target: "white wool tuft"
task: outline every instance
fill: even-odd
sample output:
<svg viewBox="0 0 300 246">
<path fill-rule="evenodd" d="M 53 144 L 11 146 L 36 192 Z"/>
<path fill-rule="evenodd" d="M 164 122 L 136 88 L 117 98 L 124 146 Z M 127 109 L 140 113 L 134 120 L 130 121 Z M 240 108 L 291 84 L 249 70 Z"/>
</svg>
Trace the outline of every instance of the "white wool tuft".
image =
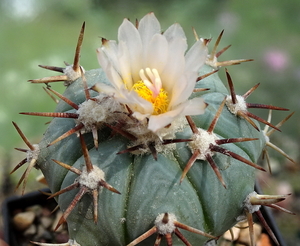
<svg viewBox="0 0 300 246">
<path fill-rule="evenodd" d="M 81 70 L 82 70 L 84 74 L 85 72 L 85 71 L 82 66 L 81 68 L 78 72 L 74 71 L 73 66 L 73 65 L 66 66 L 63 71 L 64 73 L 68 78 L 68 80 L 72 82 L 81 77 Z"/>
<path fill-rule="evenodd" d="M 105 173 L 98 167 L 94 165 L 93 164 L 93 169 L 92 171 L 88 173 L 85 165 L 84 167 L 83 167 L 81 175 L 78 177 L 78 181 L 80 184 L 81 185 L 85 186 L 92 190 L 96 189 L 99 187 L 99 183 L 101 180 L 105 180 Z"/>
<path fill-rule="evenodd" d="M 157 228 L 159 234 L 165 235 L 169 233 L 173 233 L 176 228 L 174 224 L 175 221 L 177 220 L 175 215 L 171 213 L 168 213 L 168 221 L 169 222 L 165 223 L 162 221 L 165 215 L 164 213 L 157 215 L 155 222 L 154 223 Z"/>
<path fill-rule="evenodd" d="M 27 162 L 31 162 L 32 158 L 33 159 L 37 160 L 38 158 L 39 152 L 40 154 L 40 149 L 38 144 L 33 144 L 34 150 L 28 150 L 27 153 Z"/>
<path fill-rule="evenodd" d="M 91 100 L 92 99 L 86 101 L 79 105 L 79 108 L 76 113 L 79 115 L 77 121 L 83 124 L 85 128 L 86 131 L 91 131 L 93 126 L 99 127 L 104 122 L 109 124 L 110 123 L 115 121 L 115 116 L 114 112 L 119 110 L 119 112 L 123 111 L 123 106 L 121 106 L 119 102 L 118 102 L 113 98 L 102 93 L 96 97 Z"/>
<path fill-rule="evenodd" d="M 226 104 L 228 108 L 228 109 L 232 114 L 237 115 L 238 111 L 247 111 L 247 105 L 245 100 L 243 96 L 237 95 L 236 94 L 237 103 L 235 104 L 233 104 L 232 99 L 232 97 L 228 95 L 226 98 Z"/>
<path fill-rule="evenodd" d="M 200 152 L 200 155 L 196 158 L 202 160 L 206 160 L 205 154 L 210 154 L 212 157 L 214 154 L 215 153 L 211 151 L 209 147 L 210 147 L 210 143 L 211 144 L 215 145 L 216 143 L 215 141 L 219 138 L 213 133 L 209 133 L 205 130 L 200 128 L 198 128 L 199 133 L 192 136 L 193 141 L 189 142 L 188 145 L 192 151 L 193 152 L 197 150 L 201 151 Z"/>
<path fill-rule="evenodd" d="M 250 198 L 258 195 L 257 194 L 254 190 L 253 192 L 249 194 L 246 198 L 243 203 L 243 207 L 250 213 L 253 213 L 259 210 L 261 206 L 262 205 L 252 205 L 250 201 Z"/>
</svg>

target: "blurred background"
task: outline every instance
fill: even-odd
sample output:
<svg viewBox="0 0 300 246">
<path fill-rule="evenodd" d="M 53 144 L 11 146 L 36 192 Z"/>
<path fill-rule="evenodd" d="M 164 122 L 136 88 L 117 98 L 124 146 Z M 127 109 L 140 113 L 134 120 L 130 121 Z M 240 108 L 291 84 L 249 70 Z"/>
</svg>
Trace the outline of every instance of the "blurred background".
<svg viewBox="0 0 300 246">
<path fill-rule="evenodd" d="M 138 1 L 128 0 L 53 0 L 49 1 L 33 0 L 0 0 L 0 72 L 1 76 L 0 85 L 0 201 L 13 194 L 19 194 L 19 191 L 14 192 L 14 188 L 24 168 L 12 175 L 8 175 L 15 165 L 25 158 L 25 154 L 15 151 L 14 147 L 26 148 L 11 122 L 15 121 L 32 143 L 38 143 L 47 126 L 47 119 L 40 117 L 21 116 L 18 112 L 35 111 L 39 112 L 53 111 L 55 104 L 42 89 L 43 85 L 32 85 L 26 80 L 55 75 L 56 73 L 39 68 L 39 64 L 45 65 L 64 66 L 64 61 L 72 63 L 77 39 L 82 23 L 86 21 L 86 30 L 81 54 L 81 64 L 87 70 L 99 67 L 95 51 L 101 44 L 101 37 L 117 39 L 117 29 L 125 16 L 134 22 L 153 10 L 164 30 L 176 21 L 182 25 L 191 45 L 195 40 L 192 30 L 193 26 L 201 37 L 213 38 L 213 44 L 220 32 L 225 29 L 224 35 L 220 45 L 220 49 L 230 44 L 233 46 L 221 56 L 220 60 L 252 58 L 253 62 L 246 63 L 228 68 L 236 88 L 237 94 L 242 94 L 256 84 L 261 83 L 257 90 L 249 97 L 248 102 L 268 104 L 289 108 L 296 113 L 281 128 L 283 132 L 275 132 L 271 137 L 271 141 L 291 156 L 297 164 L 292 163 L 269 148 L 269 153 L 271 157 L 273 174 L 258 174 L 264 192 L 271 194 L 288 193 L 294 194 L 282 205 L 298 214 L 297 216 L 275 213 L 277 223 L 288 245 L 300 245 L 300 193 L 299 146 L 300 128 L 299 124 L 300 86 L 300 1 L 264 0 L 239 1 L 235 0 L 142 0 Z M 31 173 L 26 192 L 39 188 L 34 178 L 40 173 L 36 171 Z M 272 123 L 276 124 L 287 116 L 289 112 L 273 112 Z M 251 110 L 256 114 L 267 120 L 268 110 Z M 62 92 L 64 88 L 60 83 L 52 85 L 55 90 Z M 226 84 L 224 68 L 219 73 Z"/>
</svg>

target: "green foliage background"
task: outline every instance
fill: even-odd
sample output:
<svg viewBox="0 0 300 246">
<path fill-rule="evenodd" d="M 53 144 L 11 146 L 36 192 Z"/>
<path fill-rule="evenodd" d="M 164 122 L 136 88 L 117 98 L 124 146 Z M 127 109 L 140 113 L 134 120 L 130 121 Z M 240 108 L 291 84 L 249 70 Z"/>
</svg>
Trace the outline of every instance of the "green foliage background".
<svg viewBox="0 0 300 246">
<path fill-rule="evenodd" d="M 275 133 L 272 142 L 281 147 L 295 159 L 299 158 L 299 143 L 300 129 L 299 125 L 300 117 L 298 110 L 300 102 L 299 96 L 300 86 L 300 14 L 300 1 L 264 0 L 147 0 L 143 1 L 125 0 L 50 0 L 1 0 L 0 5 L 0 72 L 1 76 L 0 85 L 0 170 L 5 170 L 11 160 L 14 165 L 24 157 L 16 154 L 12 147 L 25 147 L 10 121 L 15 121 L 33 143 L 39 142 L 42 134 L 46 128 L 47 119 L 40 117 L 28 118 L 17 113 L 24 111 L 52 111 L 55 105 L 42 89 L 42 85 L 30 85 L 26 80 L 55 75 L 55 73 L 38 68 L 38 64 L 64 66 L 63 61 L 72 63 L 78 35 L 82 23 L 86 20 L 86 31 L 82 50 L 81 63 L 86 70 L 99 67 L 96 56 L 95 49 L 101 45 L 101 36 L 110 39 L 116 39 L 117 35 L 116 31 L 125 16 L 133 20 L 139 19 L 147 13 L 153 11 L 161 22 L 163 30 L 175 22 L 179 22 L 185 30 L 191 44 L 194 40 L 192 30 L 193 26 L 200 36 L 208 38 L 212 37 L 214 42 L 221 30 L 226 29 L 220 47 L 221 49 L 231 43 L 233 45 L 219 60 L 246 58 L 254 58 L 254 62 L 228 68 L 236 88 L 237 94 L 242 94 L 257 83 L 262 83 L 248 101 L 252 102 L 270 104 L 286 107 L 296 112 L 292 119 L 281 128 L 283 133 Z M 280 169 L 274 176 L 280 178 L 286 176 L 292 182 L 299 179 L 299 167 L 297 173 L 287 174 Z M 273 112 L 272 123 L 276 124 L 286 116 L 286 112 Z M 266 119 L 268 112 L 264 110 L 251 111 Z M 285 160 L 272 151 L 271 155 L 276 157 L 282 167 Z M 300 192 L 299 182 L 292 183 L 295 193 Z M 53 89 L 63 92 L 63 86 L 59 84 L 53 84 Z M 220 74 L 225 82 L 224 69 L 221 69 Z M 276 58 L 279 62 L 279 66 L 275 67 Z M 289 231 L 284 231 L 284 234 L 289 236 Z M 268 58 L 271 53 L 275 58 Z M 300 233 L 299 229 L 293 232 Z"/>
</svg>

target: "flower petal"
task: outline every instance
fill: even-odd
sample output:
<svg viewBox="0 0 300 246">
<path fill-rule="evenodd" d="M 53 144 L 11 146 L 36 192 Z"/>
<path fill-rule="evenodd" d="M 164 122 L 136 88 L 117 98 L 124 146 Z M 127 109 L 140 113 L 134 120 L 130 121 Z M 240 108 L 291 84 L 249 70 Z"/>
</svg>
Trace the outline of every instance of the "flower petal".
<svg viewBox="0 0 300 246">
<path fill-rule="evenodd" d="M 143 114 L 137 111 L 133 113 L 133 118 L 134 116 L 137 120 L 142 121 L 144 120 L 152 114 Z"/>
<path fill-rule="evenodd" d="M 171 106 L 177 105 L 183 102 L 188 99 L 192 92 L 195 86 L 197 77 L 198 77 L 198 72 L 201 67 L 204 63 L 206 59 L 207 55 L 207 48 L 201 40 L 200 40 L 195 43 L 187 53 L 185 56 L 185 71 L 184 75 L 186 76 L 180 78 L 180 80 L 177 84 L 177 85 L 173 87 L 172 94 L 172 99 L 170 105 Z"/>
<path fill-rule="evenodd" d="M 186 36 L 181 26 L 177 23 L 176 23 L 172 25 L 162 34 L 165 36 L 169 43 L 173 41 L 173 40 L 177 38 L 181 38 L 185 40 L 186 40 Z"/>
<path fill-rule="evenodd" d="M 161 78 L 163 82 L 163 86 L 166 91 L 172 96 L 172 90 L 173 90 L 178 87 L 178 84 L 180 80 L 180 78 L 184 72 L 185 68 L 185 61 L 184 54 L 187 48 L 187 44 L 185 40 L 181 38 L 174 38 L 169 44 L 168 60 L 166 65 L 162 73 L 161 74 Z"/>
<path fill-rule="evenodd" d="M 208 51 L 206 46 L 200 38 L 191 48 L 190 48 L 185 57 L 186 59 L 186 70 L 198 72 L 205 62 L 207 57 Z"/>
<path fill-rule="evenodd" d="M 117 55 L 118 53 L 118 46 L 115 40 L 104 40 L 103 43 L 102 47 L 97 49 L 97 57 L 100 65 L 104 70 L 107 65 L 107 63 L 111 63 L 114 68 L 119 72 L 119 64 Z"/>
<path fill-rule="evenodd" d="M 179 106 L 183 108 L 182 114 L 185 116 L 188 115 L 199 115 L 203 114 L 207 106 L 207 104 L 205 103 L 203 98 L 192 98 L 194 99 L 189 100 Z"/>
<path fill-rule="evenodd" d="M 148 128 L 150 130 L 154 132 L 155 132 L 171 123 L 177 118 L 181 116 L 192 115 L 196 115 L 203 114 L 207 105 L 206 104 L 202 98 L 194 98 L 190 100 L 185 102 L 186 103 L 181 104 L 173 110 L 167 112 L 163 114 L 157 115 L 151 115 L 149 119 Z"/>
<path fill-rule="evenodd" d="M 118 90 L 115 95 L 115 96 L 121 104 L 122 103 L 128 105 L 131 110 L 135 112 L 139 112 L 142 114 L 151 115 L 153 112 L 153 105 L 149 102 L 146 100 L 142 98 L 134 91 L 128 91 L 124 86 Z"/>
<path fill-rule="evenodd" d="M 143 51 L 147 51 L 148 49 L 149 44 L 151 40 L 154 35 L 160 33 L 161 31 L 160 23 L 159 22 L 155 16 L 154 13 L 149 13 L 141 19 L 139 23 L 138 30 L 140 34 L 143 46 Z M 147 54 L 144 54 L 144 59 L 146 55 Z M 145 64 L 141 64 L 144 66 L 145 68 Z"/>
<path fill-rule="evenodd" d="M 151 40 L 147 52 L 145 64 L 146 62 L 147 64 L 146 66 L 152 69 L 154 68 L 157 69 L 158 73 L 162 72 L 168 60 L 168 43 L 165 37 L 160 34 L 155 34 Z"/>
<path fill-rule="evenodd" d="M 137 81 L 139 79 L 138 76 L 138 72 L 141 68 L 141 61 L 142 43 L 140 35 L 138 31 L 134 25 L 129 21 L 125 18 L 124 20 L 118 31 L 118 36 L 119 42 L 123 42 L 126 44 L 128 51 L 130 59 L 129 64 L 130 64 L 133 81 Z"/>
<path fill-rule="evenodd" d="M 124 83 L 123 82 L 123 81 L 118 72 L 113 68 L 112 64 L 109 63 L 107 66 L 107 69 L 106 67 L 105 72 L 109 80 L 116 89 L 118 89 L 122 87 Z"/>
<path fill-rule="evenodd" d="M 113 87 L 103 83 L 97 82 L 99 83 L 97 83 L 93 86 L 93 90 L 99 93 L 104 93 L 108 95 L 114 95 L 116 93 L 116 89 Z"/>
<path fill-rule="evenodd" d="M 119 41 L 119 51 L 118 55 L 120 70 L 120 72 L 123 82 L 129 90 L 132 88 L 133 83 L 131 70 L 130 63 L 130 56 L 128 48 L 126 45 L 126 43 L 122 41 Z"/>
<path fill-rule="evenodd" d="M 147 43 L 156 33 L 160 33 L 161 31 L 160 23 L 159 22 L 155 16 L 153 12 L 151 12 L 143 17 L 140 21 L 139 23 L 138 30 L 140 33 L 143 44 Z"/>
<path fill-rule="evenodd" d="M 152 115 L 149 117 L 148 128 L 150 130 L 155 133 L 156 132 L 160 129 L 166 126 L 172 122 L 172 121 L 179 116 L 180 110 L 176 110 L 178 111 L 169 111 L 166 113 L 158 115 Z"/>
<path fill-rule="evenodd" d="M 194 88 L 195 88 L 196 80 L 198 76 L 198 72 L 192 72 L 188 71 L 190 72 L 185 72 L 184 77 L 182 77 L 179 84 L 183 86 L 179 86 L 173 89 L 172 94 L 172 101 L 171 105 L 177 105 L 187 100 L 189 100 L 188 99 L 192 93 Z"/>
</svg>

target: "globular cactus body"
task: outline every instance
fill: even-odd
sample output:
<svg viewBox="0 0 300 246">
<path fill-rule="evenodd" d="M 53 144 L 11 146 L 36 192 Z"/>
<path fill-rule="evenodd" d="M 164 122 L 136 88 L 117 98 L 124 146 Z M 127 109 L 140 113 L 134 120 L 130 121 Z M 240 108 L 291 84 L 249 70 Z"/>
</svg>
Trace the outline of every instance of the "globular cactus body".
<svg viewBox="0 0 300 246">
<path fill-rule="evenodd" d="M 85 135 L 92 163 L 100 167 L 106 173 L 106 181 L 120 191 L 121 195 L 116 194 L 104 189 L 99 196 L 99 219 L 96 226 L 93 221 L 92 196 L 85 196 L 78 205 L 68 217 L 68 225 L 70 229 L 70 237 L 82 245 L 124 245 L 140 235 L 152 226 L 155 219 L 158 214 L 167 212 L 175 214 L 179 221 L 215 235 L 220 235 L 237 223 L 237 219 L 243 212 L 242 202 L 248 194 L 253 191 L 255 169 L 231 157 L 219 154 L 213 157 L 218 166 L 227 185 L 226 190 L 217 178 L 209 164 L 205 161 L 196 161 L 186 177 L 180 185 L 179 180 L 182 172 L 191 155 L 191 150 L 183 143 L 176 143 L 176 149 L 166 154 L 158 154 L 157 162 L 151 154 L 135 155 L 126 153 L 117 155 L 117 153 L 127 148 L 129 141 L 119 135 L 112 137 L 110 128 L 104 127 L 99 130 L 99 150 L 94 149 L 93 139 L 90 133 Z M 51 190 L 55 192 L 73 183 L 76 175 L 54 163 L 52 159 L 59 160 L 80 169 L 84 166 L 80 142 L 77 136 L 73 135 L 51 146 L 45 147 L 58 137 L 75 126 L 75 121 L 71 119 L 54 118 L 51 123 L 40 145 L 42 150 L 39 157 L 38 163 L 49 183 Z M 236 144 L 228 144 L 226 148 L 254 162 L 257 160 L 265 141 L 262 135 L 245 121 L 232 115 L 226 108 L 222 113 L 214 131 L 220 138 L 243 137 L 259 138 L 259 140 Z M 214 80 L 215 91 L 211 90 L 203 96 L 208 106 L 204 115 L 193 117 L 197 127 L 207 129 L 215 115 L 218 108 L 226 94 L 221 80 L 216 75 L 209 79 Z M 63 95 L 79 105 L 85 100 L 82 79 L 77 79 L 67 89 Z M 106 79 L 101 69 L 86 72 L 85 76 L 89 86 Z M 64 211 L 74 198 L 76 191 L 70 191 L 60 196 L 58 200 L 60 208 Z M 199 245 L 208 239 L 188 232 L 184 233 L 192 245 Z M 187 125 L 184 131 L 177 133 L 177 138 L 189 139 L 193 133 Z M 58 105 L 56 111 L 61 112 L 72 112 L 69 105 L 62 101 Z M 148 245 L 152 245 L 154 240 L 150 238 Z M 176 242 L 172 245 L 182 245 Z M 210 84 L 207 77 L 207 84 Z"/>
<path fill-rule="evenodd" d="M 79 65 L 79 52 L 83 36 L 83 31 L 80 36 L 73 67 L 76 75 L 67 83 L 67 87 L 53 114 L 27 113 L 23 114 L 54 116 L 39 145 L 39 151 L 36 164 L 43 172 L 50 188 L 64 214 L 58 225 L 67 220 L 70 238 L 83 246 L 98 245 L 154 245 L 174 245 L 202 245 L 212 237 L 214 241 L 239 221 L 253 212 L 245 202 L 254 190 L 256 168 L 264 170 L 255 164 L 265 146 L 265 135 L 261 132 L 258 123 L 249 119 L 246 111 L 236 115 L 229 111 L 228 105 L 224 106 L 226 97 L 233 94 L 230 84 L 230 94 L 214 70 L 213 64 L 224 64 L 215 61 L 215 53 L 211 55 L 199 71 L 191 71 L 187 76 L 196 76 L 192 83 L 194 90 L 190 95 L 190 102 L 201 104 L 193 106 L 197 113 L 179 115 L 173 119 L 172 112 L 193 112 L 184 106 L 186 101 L 176 105 L 170 98 L 170 112 L 166 112 L 165 97 L 172 93 L 175 98 L 177 88 L 173 89 L 167 84 L 162 86 L 158 70 L 146 68 L 139 71 L 141 81 L 136 82 L 137 87 L 132 86 L 134 96 L 132 100 L 152 102 L 156 112 L 151 115 L 144 112 L 134 112 L 140 105 L 133 104 L 123 88 L 128 89 L 130 82 L 121 88 L 116 87 L 113 93 L 105 91 L 117 75 L 109 65 L 110 60 L 118 63 L 110 48 L 117 49 L 111 41 L 103 40 L 104 51 L 99 51 L 99 62 L 105 67 L 84 72 Z M 164 45 L 169 42 L 170 47 L 177 42 L 181 44 L 183 39 L 171 36 L 175 34 L 182 36 L 181 30 L 177 24 L 167 30 L 164 38 L 159 32 L 152 37 Z M 207 59 L 206 46 L 208 40 L 199 39 L 196 34 L 197 44 L 190 49 Z M 140 23 L 142 31 L 151 22 L 151 27 L 157 25 L 157 21 L 153 14 L 149 14 Z M 126 19 L 119 31 L 121 37 L 127 29 L 139 37 L 136 31 Z M 190 52 L 186 57 L 186 63 L 195 66 L 192 62 L 199 59 Z M 160 114 L 170 113 L 172 120 L 167 117 L 159 121 Z M 236 64 L 247 60 L 223 62 L 227 65 Z M 51 77 L 31 82 L 52 82 Z M 157 96 L 162 102 L 158 107 L 154 103 Z M 61 68 L 45 67 L 52 70 L 64 72 Z M 150 89 L 156 96 L 149 99 Z M 62 79 L 71 77 L 63 74 Z M 161 128 L 154 124 L 156 119 Z M 120 60 L 125 59 L 120 52 Z M 279 201 L 275 199 L 270 204 Z M 230 83 L 229 73 L 226 71 Z"/>
</svg>

